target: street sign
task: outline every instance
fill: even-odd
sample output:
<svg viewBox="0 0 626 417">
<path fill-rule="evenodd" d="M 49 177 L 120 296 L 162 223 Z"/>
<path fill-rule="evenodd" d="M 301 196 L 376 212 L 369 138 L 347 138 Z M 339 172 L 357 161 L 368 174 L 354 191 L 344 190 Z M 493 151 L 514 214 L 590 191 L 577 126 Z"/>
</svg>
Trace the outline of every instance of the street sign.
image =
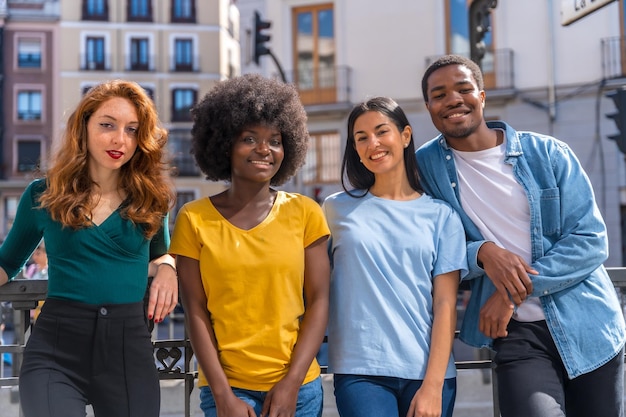
<svg viewBox="0 0 626 417">
<path fill-rule="evenodd" d="M 616 0 L 561 0 L 561 22 L 562 26 L 566 26 L 574 22 L 600 8 Z"/>
</svg>

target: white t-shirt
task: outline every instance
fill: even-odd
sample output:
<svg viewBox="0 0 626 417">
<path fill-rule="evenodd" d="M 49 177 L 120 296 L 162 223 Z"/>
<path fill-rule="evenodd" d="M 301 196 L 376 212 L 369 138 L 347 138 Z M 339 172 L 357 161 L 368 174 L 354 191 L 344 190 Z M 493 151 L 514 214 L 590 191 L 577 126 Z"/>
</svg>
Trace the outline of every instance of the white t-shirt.
<svg viewBox="0 0 626 417">
<path fill-rule="evenodd" d="M 526 194 L 522 186 L 515 180 L 512 165 L 504 163 L 506 145 L 504 143 L 493 148 L 470 152 L 453 150 L 458 177 L 460 201 L 465 212 L 476 225 L 485 239 L 522 257 L 527 263 L 531 265 L 530 210 Z M 534 321 L 546 319 L 538 297 L 530 297 L 515 311 L 514 318 L 519 321 Z"/>
</svg>

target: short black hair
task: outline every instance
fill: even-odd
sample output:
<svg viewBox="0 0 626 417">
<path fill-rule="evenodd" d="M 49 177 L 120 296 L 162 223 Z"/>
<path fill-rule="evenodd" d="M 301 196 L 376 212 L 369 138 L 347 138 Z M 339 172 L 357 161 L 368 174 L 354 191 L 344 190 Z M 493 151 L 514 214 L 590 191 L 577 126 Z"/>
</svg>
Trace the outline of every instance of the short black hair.
<svg viewBox="0 0 626 417">
<path fill-rule="evenodd" d="M 479 66 L 472 60 L 466 57 L 458 55 L 451 54 L 449 55 L 445 55 L 439 58 L 429 65 L 422 78 L 422 90 L 424 101 L 428 103 L 428 79 L 433 72 L 443 67 L 451 65 L 461 65 L 467 67 L 470 71 L 480 91 L 484 90 L 484 82 L 482 72 Z"/>
<path fill-rule="evenodd" d="M 266 124 L 280 130 L 285 156 L 280 168 L 271 180 L 271 185 L 281 185 L 291 178 L 304 163 L 309 139 L 307 124 L 307 116 L 295 86 L 276 79 L 267 78 L 257 74 L 246 74 L 234 78 L 219 82 L 192 108 L 193 125 L 191 130 L 192 138 L 192 153 L 201 171 L 205 174 L 207 179 L 217 181 L 231 179 L 231 152 L 234 141 L 246 127 L 257 124 Z"/>
</svg>

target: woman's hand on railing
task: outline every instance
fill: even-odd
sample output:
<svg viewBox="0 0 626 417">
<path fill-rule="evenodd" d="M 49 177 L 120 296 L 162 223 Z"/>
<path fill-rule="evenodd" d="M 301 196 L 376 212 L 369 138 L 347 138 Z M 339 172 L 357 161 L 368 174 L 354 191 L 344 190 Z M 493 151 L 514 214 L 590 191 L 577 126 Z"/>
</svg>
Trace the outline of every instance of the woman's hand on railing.
<svg viewBox="0 0 626 417">
<path fill-rule="evenodd" d="M 173 259 L 170 255 L 165 255 L 151 262 L 151 271 L 156 270 L 149 291 L 149 296 L 147 308 L 148 319 L 152 320 L 156 323 L 162 322 L 167 315 L 175 308 L 178 303 L 178 281 L 176 268 Z"/>
</svg>

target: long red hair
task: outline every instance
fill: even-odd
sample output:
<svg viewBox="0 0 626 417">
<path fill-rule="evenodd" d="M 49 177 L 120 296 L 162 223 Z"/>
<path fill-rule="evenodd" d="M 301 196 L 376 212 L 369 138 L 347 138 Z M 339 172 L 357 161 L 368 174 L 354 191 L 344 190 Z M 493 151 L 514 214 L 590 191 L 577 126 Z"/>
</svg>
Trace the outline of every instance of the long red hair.
<svg viewBox="0 0 626 417">
<path fill-rule="evenodd" d="M 52 218 L 66 226 L 76 229 L 90 226 L 88 218 L 93 207 L 91 195 L 96 185 L 89 175 L 88 166 L 87 135 L 87 126 L 90 116 L 106 101 L 115 97 L 127 98 L 135 107 L 139 123 L 137 135 L 138 149 L 130 160 L 121 167 L 119 188 L 127 193 L 127 200 L 121 212 L 122 216 L 143 227 L 145 237 L 150 238 L 159 230 L 165 216 L 176 200 L 169 173 L 169 167 L 165 159 L 168 134 L 166 130 L 161 126 L 154 103 L 141 86 L 134 82 L 122 80 L 113 80 L 94 86 L 85 94 L 68 120 L 65 132 L 57 149 L 53 156 L 46 174 L 47 189 L 40 197 L 40 205 L 49 211 Z"/>
</svg>

